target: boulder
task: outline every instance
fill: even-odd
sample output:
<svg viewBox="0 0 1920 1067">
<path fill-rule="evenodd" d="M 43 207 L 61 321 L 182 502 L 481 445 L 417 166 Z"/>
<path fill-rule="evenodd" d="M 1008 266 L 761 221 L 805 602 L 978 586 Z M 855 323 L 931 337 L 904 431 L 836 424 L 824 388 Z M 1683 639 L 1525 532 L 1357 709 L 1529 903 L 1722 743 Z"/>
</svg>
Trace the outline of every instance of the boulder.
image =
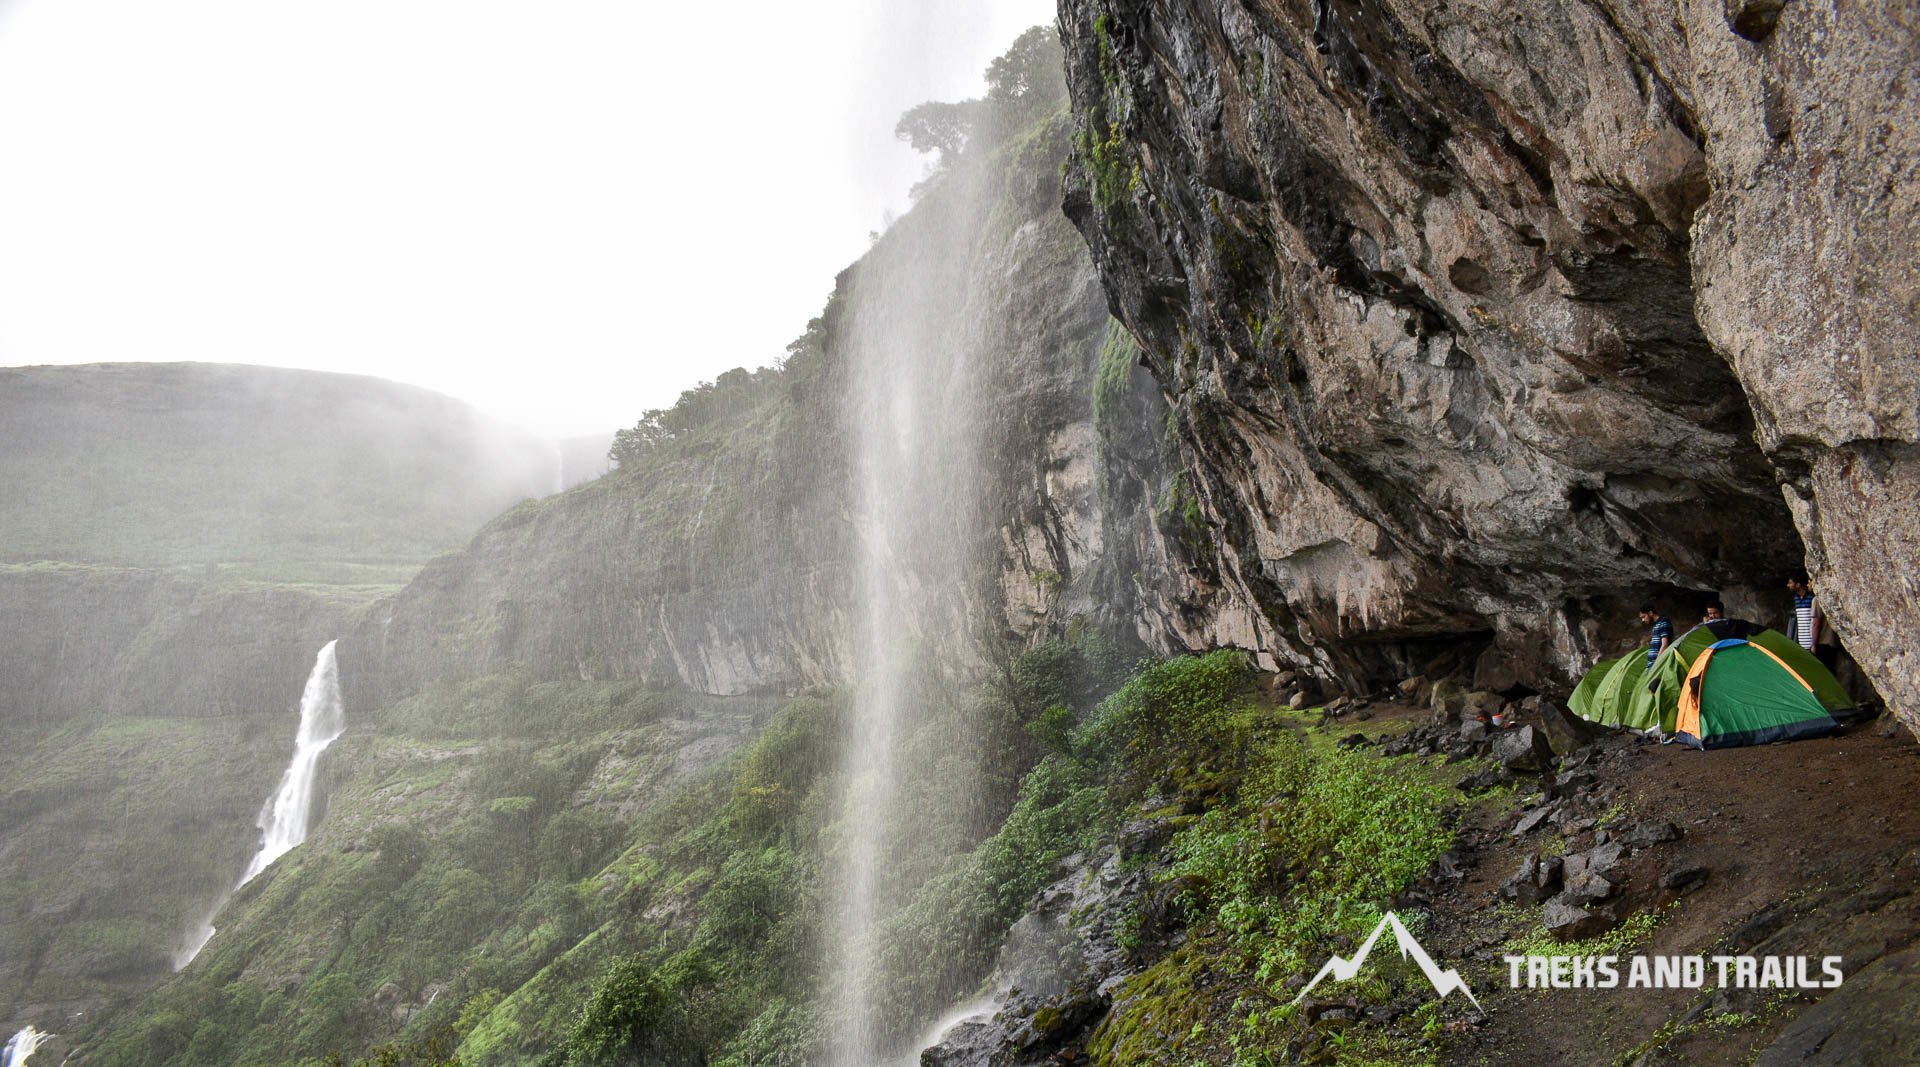
<svg viewBox="0 0 1920 1067">
<path fill-rule="evenodd" d="M 1565 756 L 1590 744 L 1600 736 L 1600 730 L 1592 724 L 1572 714 L 1553 702 L 1542 697 L 1534 696 L 1522 701 L 1521 712 L 1540 722 L 1549 745 L 1555 754 Z"/>
<path fill-rule="evenodd" d="M 1578 905 L 1587 905 L 1602 901 L 1613 895 L 1617 886 L 1589 868 L 1577 877 L 1568 879 L 1557 898 Z"/>
<path fill-rule="evenodd" d="M 1604 911 L 1590 911 L 1566 900 L 1561 896 L 1557 896 L 1547 902 L 1543 910 L 1542 920 L 1550 934 L 1562 941 L 1586 937 L 1601 933 L 1615 925 L 1615 920 Z"/>
<path fill-rule="evenodd" d="M 1405 700 L 1416 703 L 1421 703 L 1426 701 L 1430 695 L 1431 685 L 1425 675 L 1415 675 L 1401 681 L 1396 688 L 1400 696 Z"/>
<path fill-rule="evenodd" d="M 1662 875 L 1660 883 L 1662 889 L 1677 895 L 1684 895 L 1703 885 L 1710 875 L 1708 869 L 1694 865 L 1681 865 L 1669 870 Z"/>
<path fill-rule="evenodd" d="M 1562 857 L 1548 856 L 1539 861 L 1535 884 L 1541 900 L 1554 894 L 1563 883 L 1564 875 L 1564 863 Z"/>
<path fill-rule="evenodd" d="M 1468 695 L 1465 689 L 1454 679 L 1442 679 L 1432 685 L 1429 701 L 1433 722 L 1438 723 L 1449 723 L 1459 721 L 1466 706 Z"/>
<path fill-rule="evenodd" d="M 1487 791 L 1505 783 L 1508 779 L 1503 769 L 1495 767 L 1480 771 L 1461 779 L 1456 785 L 1459 790 L 1470 794 Z"/>
<path fill-rule="evenodd" d="M 1676 840 L 1681 836 L 1679 828 L 1670 822 L 1646 820 L 1636 823 L 1619 834 L 1617 840 L 1637 848 L 1649 847 L 1655 844 Z"/>
<path fill-rule="evenodd" d="M 1597 873 L 1607 873 L 1617 867 L 1625 853 L 1625 848 L 1621 843 L 1600 843 L 1585 853 L 1588 869 Z"/>
<path fill-rule="evenodd" d="M 1508 770 L 1516 772 L 1540 772 L 1550 768 L 1553 754 L 1542 733 L 1531 726 L 1522 726 L 1500 732 L 1493 741 L 1493 753 Z"/>
<path fill-rule="evenodd" d="M 1524 859 L 1520 868 L 1502 884 L 1500 891 L 1502 897 L 1524 904 L 1537 904 L 1554 895 L 1561 886 L 1561 863 L 1558 857 L 1540 858 L 1530 852 Z"/>
<path fill-rule="evenodd" d="M 1462 741 L 1472 745 L 1477 745 L 1485 741 L 1488 735 L 1488 727 L 1486 722 L 1476 718 L 1467 718 L 1462 722 L 1459 735 Z"/>
<path fill-rule="evenodd" d="M 1512 832 L 1514 837 L 1524 837 L 1545 823 L 1558 809 L 1558 802 L 1550 802 L 1523 815 L 1516 824 Z"/>
<path fill-rule="evenodd" d="M 1566 796 L 1578 796 L 1593 786 L 1595 779 L 1591 773 L 1576 770 L 1574 771 L 1564 771 L 1555 777 L 1554 786 L 1557 795 Z"/>
<path fill-rule="evenodd" d="M 1536 880 L 1540 869 L 1539 858 L 1536 853 L 1528 853 L 1524 858 L 1519 868 L 1501 886 L 1499 892 L 1502 897 L 1527 903 L 1534 903 L 1542 899 L 1537 895 Z"/>
<path fill-rule="evenodd" d="M 1500 711 L 1507 702 L 1497 693 L 1483 690 L 1469 693 L 1465 698 L 1464 715 L 1476 718 L 1489 718 Z"/>
</svg>

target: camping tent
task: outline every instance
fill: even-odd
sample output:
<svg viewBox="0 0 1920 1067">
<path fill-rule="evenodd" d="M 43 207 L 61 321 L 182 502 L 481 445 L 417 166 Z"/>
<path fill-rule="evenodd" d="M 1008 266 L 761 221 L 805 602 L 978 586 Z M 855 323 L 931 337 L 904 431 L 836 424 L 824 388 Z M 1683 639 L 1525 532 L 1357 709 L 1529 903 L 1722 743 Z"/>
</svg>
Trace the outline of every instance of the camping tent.
<svg viewBox="0 0 1920 1067">
<path fill-rule="evenodd" d="M 1568 702 L 1573 713 L 1594 722 L 1643 730 L 1659 729 L 1672 734 L 1676 729 L 1681 695 L 1690 674 L 1704 652 L 1723 639 L 1742 639 L 1769 653 L 1787 668 L 1786 674 L 1796 686 L 1809 691 L 1829 716 L 1852 708 L 1852 702 L 1841 685 L 1813 655 L 1777 631 L 1755 628 L 1736 619 L 1696 627 L 1674 642 L 1648 667 L 1643 649 L 1597 664 L 1583 679 Z"/>
<path fill-rule="evenodd" d="M 1629 720 L 1626 716 L 1634 711 L 1633 695 L 1642 688 L 1647 666 L 1646 652 L 1638 649 L 1626 655 L 1602 661 L 1586 674 L 1569 699 L 1569 707 L 1576 715 L 1604 725 L 1637 729 L 1649 729 L 1659 726 L 1658 718 Z M 1648 702 L 1646 710 L 1651 715 L 1652 703 Z"/>
<path fill-rule="evenodd" d="M 1719 748 L 1817 736 L 1837 730 L 1838 724 L 1815 693 L 1813 682 L 1794 669 L 1784 658 L 1752 639 L 1732 638 L 1713 642 L 1697 657 L 1682 686 L 1677 708 L 1676 739 L 1699 748 Z"/>
</svg>

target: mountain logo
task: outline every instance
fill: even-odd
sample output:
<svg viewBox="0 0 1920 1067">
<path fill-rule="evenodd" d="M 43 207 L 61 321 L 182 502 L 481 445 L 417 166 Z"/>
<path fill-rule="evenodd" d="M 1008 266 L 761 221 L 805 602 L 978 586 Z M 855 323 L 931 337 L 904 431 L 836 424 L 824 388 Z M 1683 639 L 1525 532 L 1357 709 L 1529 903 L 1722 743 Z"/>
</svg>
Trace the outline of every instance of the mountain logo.
<svg viewBox="0 0 1920 1067">
<path fill-rule="evenodd" d="M 1412 958 L 1442 1000 L 1456 990 L 1464 994 L 1477 1010 L 1481 1007 L 1457 969 L 1441 969 L 1393 912 L 1388 911 L 1351 959 L 1335 955 L 1320 970 L 1295 999 L 1294 1004 L 1300 1003 L 1330 973 L 1337 982 L 1353 978 L 1360 970 L 1383 931 L 1391 928 L 1402 959 Z"/>
</svg>

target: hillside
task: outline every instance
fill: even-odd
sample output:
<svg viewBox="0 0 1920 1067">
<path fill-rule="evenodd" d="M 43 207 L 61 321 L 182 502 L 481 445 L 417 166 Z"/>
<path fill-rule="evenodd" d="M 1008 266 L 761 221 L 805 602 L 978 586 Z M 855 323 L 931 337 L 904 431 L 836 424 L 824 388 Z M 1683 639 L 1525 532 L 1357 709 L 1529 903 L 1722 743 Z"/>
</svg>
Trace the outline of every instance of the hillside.
<svg viewBox="0 0 1920 1067">
<path fill-rule="evenodd" d="M 98 364 L 0 369 L 0 493 L 9 503 L 0 516 L 0 563 L 43 559 L 149 565 L 243 562 L 409 563 L 455 546 L 487 519 L 518 500 L 553 492 L 560 473 L 557 446 L 493 422 L 456 400 L 420 389 L 363 377 L 260 367 L 207 364 Z"/>
<path fill-rule="evenodd" d="M 256 842 L 253 821 L 287 760 L 301 686 L 321 644 L 343 634 L 366 605 L 403 585 L 430 556 L 456 547 L 505 505 L 550 491 L 558 474 L 554 447 L 491 423 L 463 404 L 416 389 L 366 378 L 240 366 L 120 364 L 0 369 L 0 650 L 0 850 L 6 873 L 0 898 L 0 1018 L 36 1007 L 49 1022 L 164 976 L 187 928 L 231 882 Z"/>
</svg>

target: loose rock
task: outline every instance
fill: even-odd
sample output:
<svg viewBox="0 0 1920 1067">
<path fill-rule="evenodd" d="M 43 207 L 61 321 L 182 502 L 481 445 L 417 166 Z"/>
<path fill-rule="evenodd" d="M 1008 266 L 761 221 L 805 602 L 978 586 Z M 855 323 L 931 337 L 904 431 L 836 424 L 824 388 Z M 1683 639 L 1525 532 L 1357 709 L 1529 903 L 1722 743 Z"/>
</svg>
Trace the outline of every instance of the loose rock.
<svg viewBox="0 0 1920 1067">
<path fill-rule="evenodd" d="M 1617 887 L 1605 878 L 1591 870 L 1587 870 L 1575 878 L 1569 879 L 1557 898 L 1576 904 L 1583 905 L 1595 903 L 1602 901 L 1613 895 Z"/>
<path fill-rule="evenodd" d="M 1554 814 L 1559 810 L 1558 802 L 1552 802 L 1523 815 L 1512 831 L 1514 837 L 1523 837 L 1532 832 L 1543 824 Z"/>
<path fill-rule="evenodd" d="M 1553 753 L 1542 734 L 1530 726 L 1521 726 L 1499 733 L 1493 743 L 1493 753 L 1508 770 L 1519 772 L 1538 772 L 1550 768 Z"/>
<path fill-rule="evenodd" d="M 1675 868 L 1663 874 L 1660 884 L 1663 889 L 1676 894 L 1684 895 L 1703 885 L 1709 877 L 1709 871 L 1703 867 L 1690 865 Z"/>
<path fill-rule="evenodd" d="M 1678 828 L 1670 822 L 1647 820 L 1637 823 L 1622 832 L 1618 839 L 1629 845 L 1640 848 L 1650 847 L 1655 844 L 1676 840 L 1681 836 Z"/>
<path fill-rule="evenodd" d="M 1593 725 L 1571 714 L 1545 698 L 1536 696 L 1527 698 L 1521 705 L 1522 712 L 1530 717 L 1537 716 L 1553 752 L 1564 757 L 1596 741 L 1601 734 Z"/>
<path fill-rule="evenodd" d="M 1562 941 L 1586 937 L 1603 932 L 1615 925 L 1615 920 L 1604 911 L 1589 911 L 1560 897 L 1555 897 L 1547 902 L 1543 910 L 1542 919 L 1550 934 Z"/>
</svg>

